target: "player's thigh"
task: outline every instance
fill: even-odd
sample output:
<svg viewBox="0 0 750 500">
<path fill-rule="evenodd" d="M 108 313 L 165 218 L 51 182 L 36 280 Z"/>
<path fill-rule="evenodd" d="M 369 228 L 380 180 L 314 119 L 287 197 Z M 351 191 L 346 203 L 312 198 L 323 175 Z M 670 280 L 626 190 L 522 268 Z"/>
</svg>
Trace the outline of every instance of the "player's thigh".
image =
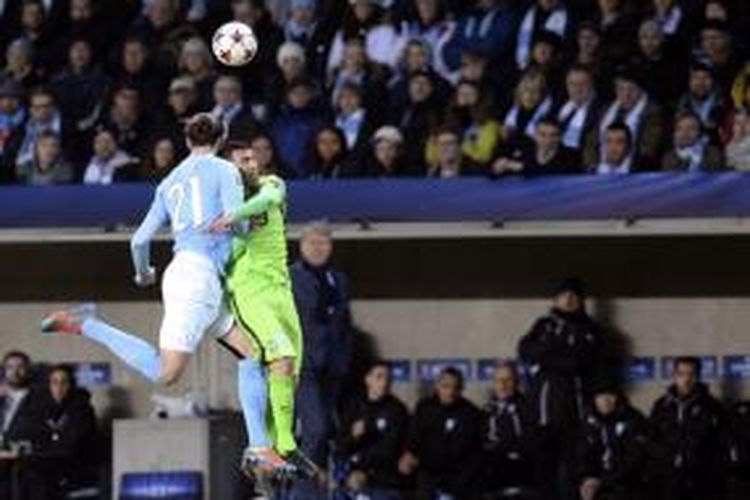
<svg viewBox="0 0 750 500">
<path fill-rule="evenodd" d="M 162 284 L 162 291 L 164 314 L 160 331 L 159 347 L 163 350 L 190 353 L 194 352 L 205 334 L 216 323 L 221 311 L 223 294 L 218 277 L 211 269 L 179 261 L 171 263 L 165 274 Z"/>
<path fill-rule="evenodd" d="M 280 322 L 272 300 L 269 300 L 269 296 L 256 294 L 248 295 L 237 294 L 232 297 L 232 308 L 236 319 L 242 329 L 252 340 L 258 350 L 258 354 L 265 363 L 270 363 L 283 358 L 290 358 L 295 356 L 295 350 L 284 330 L 283 324 Z"/>
<path fill-rule="evenodd" d="M 277 317 L 282 329 L 288 338 L 293 348 L 294 353 L 295 371 L 298 375 L 300 369 L 303 356 L 303 332 L 292 293 L 280 293 L 277 297 L 276 305 Z"/>
</svg>

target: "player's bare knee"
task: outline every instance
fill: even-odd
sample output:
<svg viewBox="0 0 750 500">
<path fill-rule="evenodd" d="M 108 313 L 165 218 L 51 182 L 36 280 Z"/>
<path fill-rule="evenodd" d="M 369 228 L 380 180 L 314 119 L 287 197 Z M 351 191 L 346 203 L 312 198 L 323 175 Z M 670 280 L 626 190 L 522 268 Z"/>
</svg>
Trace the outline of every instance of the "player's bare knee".
<svg viewBox="0 0 750 500">
<path fill-rule="evenodd" d="M 270 363 L 269 368 L 270 373 L 276 376 L 285 377 L 289 377 L 294 375 L 295 369 L 294 358 L 281 358 Z"/>
</svg>

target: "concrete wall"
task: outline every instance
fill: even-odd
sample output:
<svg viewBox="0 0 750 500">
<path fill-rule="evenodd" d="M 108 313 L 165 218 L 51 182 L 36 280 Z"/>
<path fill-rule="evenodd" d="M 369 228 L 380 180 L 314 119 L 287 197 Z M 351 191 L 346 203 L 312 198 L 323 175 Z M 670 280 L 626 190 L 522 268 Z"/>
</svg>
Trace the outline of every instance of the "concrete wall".
<svg viewBox="0 0 750 500">
<path fill-rule="evenodd" d="M 393 359 L 410 359 L 462 357 L 472 359 L 514 356 L 516 343 L 535 318 L 548 307 L 547 298 L 534 299 L 503 299 L 357 300 L 352 304 L 357 327 L 372 339 L 380 356 Z M 588 303 L 592 313 L 614 327 L 631 341 L 631 354 L 639 356 L 666 356 L 684 354 L 750 354 L 750 298 L 622 298 Z M 0 303 L 1 352 L 15 347 L 28 351 L 37 361 L 50 362 L 77 361 L 106 361 L 112 363 L 115 389 L 95 391 L 95 402 L 102 413 L 145 415 L 150 411 L 151 388 L 137 375 L 126 369 L 104 349 L 80 338 L 42 336 L 38 331 L 39 319 L 48 311 L 66 304 L 62 303 Z M 180 394 L 190 391 L 198 398 L 215 407 L 236 407 L 234 365 L 234 358 L 212 343 L 207 343 L 197 357 L 185 380 L 173 393 Z M 114 323 L 155 341 L 161 310 L 158 302 L 108 302 L 100 304 L 100 313 Z M 633 398 L 639 406 L 646 408 L 664 386 L 663 380 L 633 385 Z M 398 392 L 411 402 L 417 397 L 420 386 L 415 382 L 396 386 Z M 485 397 L 486 385 L 475 383 L 469 386 L 469 394 L 478 401 Z M 746 386 L 740 388 L 740 395 L 750 396 Z M 726 387 L 716 384 L 716 390 L 723 392 Z"/>
</svg>

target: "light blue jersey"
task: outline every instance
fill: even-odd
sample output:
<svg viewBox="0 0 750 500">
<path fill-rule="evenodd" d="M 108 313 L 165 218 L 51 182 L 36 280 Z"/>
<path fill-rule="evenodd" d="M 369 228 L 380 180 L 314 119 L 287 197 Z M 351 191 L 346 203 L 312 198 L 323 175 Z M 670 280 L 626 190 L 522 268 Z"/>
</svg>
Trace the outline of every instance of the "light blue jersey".
<svg viewBox="0 0 750 500">
<path fill-rule="evenodd" d="M 231 233 L 213 234 L 208 231 L 208 226 L 217 219 L 234 211 L 243 201 L 243 188 L 239 172 L 233 164 L 211 154 L 187 156 L 158 186 L 151 207 L 131 241 L 131 252 L 136 275 L 147 275 L 150 263 L 150 241 L 161 227 L 169 222 L 174 239 L 174 252 L 189 251 L 206 257 L 212 261 L 219 272 L 223 272 L 231 251 Z"/>
</svg>

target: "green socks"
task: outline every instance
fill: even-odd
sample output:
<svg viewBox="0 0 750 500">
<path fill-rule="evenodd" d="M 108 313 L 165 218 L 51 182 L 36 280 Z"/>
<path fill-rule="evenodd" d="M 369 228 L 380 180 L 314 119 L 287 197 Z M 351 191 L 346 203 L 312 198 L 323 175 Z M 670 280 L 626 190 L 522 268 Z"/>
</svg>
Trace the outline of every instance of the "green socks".
<svg viewBox="0 0 750 500">
<path fill-rule="evenodd" d="M 273 426 L 276 436 L 276 449 L 283 457 L 298 448 L 293 434 L 294 418 L 294 399 L 295 385 L 293 376 L 281 376 L 270 373 L 268 377 L 270 404 L 271 413 L 273 420 Z"/>
</svg>

